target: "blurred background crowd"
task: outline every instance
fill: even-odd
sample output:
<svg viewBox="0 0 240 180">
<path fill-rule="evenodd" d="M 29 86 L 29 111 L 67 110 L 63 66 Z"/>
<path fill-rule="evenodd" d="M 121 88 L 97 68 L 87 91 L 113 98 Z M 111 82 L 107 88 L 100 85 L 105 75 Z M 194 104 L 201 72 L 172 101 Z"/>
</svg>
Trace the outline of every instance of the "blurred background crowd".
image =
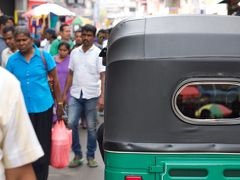
<svg viewBox="0 0 240 180">
<path fill-rule="evenodd" d="M 186 14 L 203 14 L 234 15 L 239 15 L 239 0 L 124 0 L 120 1 L 112 0 L 20 0 L 9 0 L 6 4 L 4 0 L 0 2 L 0 13 L 8 15 L 13 17 L 16 24 L 21 25 L 28 25 L 32 32 L 36 32 L 39 33 L 40 29 L 46 25 L 57 30 L 61 23 L 66 23 L 72 26 L 73 31 L 77 29 L 85 24 L 90 24 L 94 25 L 99 29 L 107 29 L 112 27 L 121 20 L 128 17 L 132 17 L 148 15 Z M 58 5 L 60 8 L 49 6 L 45 6 L 37 12 L 31 11 L 38 6 L 47 3 Z"/>
</svg>

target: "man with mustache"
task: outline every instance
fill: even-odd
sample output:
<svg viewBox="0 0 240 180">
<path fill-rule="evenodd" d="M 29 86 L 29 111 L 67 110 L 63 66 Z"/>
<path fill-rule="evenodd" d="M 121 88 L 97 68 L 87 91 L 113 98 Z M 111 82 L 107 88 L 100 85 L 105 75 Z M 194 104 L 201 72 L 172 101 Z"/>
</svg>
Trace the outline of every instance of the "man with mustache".
<svg viewBox="0 0 240 180">
<path fill-rule="evenodd" d="M 66 84 L 64 89 L 63 98 L 64 102 L 67 102 L 67 93 L 70 88 L 70 94 L 71 96 L 68 102 L 69 108 L 68 116 L 69 118 L 69 125 L 72 129 L 73 137 L 72 149 L 74 153 L 74 159 L 70 162 L 69 167 L 72 168 L 77 167 L 83 164 L 83 156 L 79 139 L 79 120 L 83 109 L 86 116 L 88 136 L 87 145 L 87 163 L 89 167 L 97 167 L 97 162 L 95 161 L 96 141 L 96 122 L 97 106 L 102 111 L 104 104 L 104 90 L 105 72 L 105 68 L 102 64 L 102 59 L 103 58 L 99 57 L 100 49 L 94 45 L 94 40 L 96 32 L 96 27 L 91 25 L 86 25 L 82 27 L 82 37 L 83 43 L 80 47 L 76 48 L 71 52 L 70 57 L 69 68 L 69 72 Z"/>
</svg>

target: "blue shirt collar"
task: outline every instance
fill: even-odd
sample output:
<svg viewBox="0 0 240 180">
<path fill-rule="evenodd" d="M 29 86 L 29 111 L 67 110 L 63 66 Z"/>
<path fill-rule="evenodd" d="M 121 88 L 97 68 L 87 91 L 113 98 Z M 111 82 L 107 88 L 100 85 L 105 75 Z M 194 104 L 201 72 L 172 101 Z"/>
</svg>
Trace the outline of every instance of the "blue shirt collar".
<svg viewBox="0 0 240 180">
<path fill-rule="evenodd" d="M 39 48 L 35 45 L 33 45 L 34 50 L 35 49 L 34 53 L 32 57 L 33 59 L 36 55 L 37 56 L 41 58 L 43 56 L 41 56 Z M 25 58 L 19 50 L 18 52 L 15 53 L 17 53 L 19 58 L 23 61 L 26 62 L 26 59 Z"/>
<path fill-rule="evenodd" d="M 37 56 L 41 57 L 40 50 L 36 45 L 33 45 L 33 46 L 35 50 L 33 55 L 34 56 L 32 57 Z M 21 57 L 24 59 L 25 59 L 23 55 L 22 55 L 20 51 L 17 52 L 20 56 Z"/>
</svg>

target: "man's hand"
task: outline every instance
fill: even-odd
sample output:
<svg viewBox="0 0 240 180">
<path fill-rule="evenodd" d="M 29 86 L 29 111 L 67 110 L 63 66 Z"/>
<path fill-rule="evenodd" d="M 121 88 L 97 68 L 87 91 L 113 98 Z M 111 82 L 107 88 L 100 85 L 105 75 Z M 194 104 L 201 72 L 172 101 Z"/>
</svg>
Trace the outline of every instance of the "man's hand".
<svg viewBox="0 0 240 180">
<path fill-rule="evenodd" d="M 98 109 L 99 111 L 103 111 L 104 109 L 104 97 L 102 96 L 100 96 L 98 102 Z"/>
</svg>

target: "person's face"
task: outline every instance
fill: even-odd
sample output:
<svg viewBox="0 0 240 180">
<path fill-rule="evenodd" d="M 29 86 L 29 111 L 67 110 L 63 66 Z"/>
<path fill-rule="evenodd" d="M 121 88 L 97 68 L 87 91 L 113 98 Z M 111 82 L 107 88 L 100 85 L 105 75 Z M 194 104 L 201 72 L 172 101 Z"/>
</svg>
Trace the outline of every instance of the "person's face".
<svg viewBox="0 0 240 180">
<path fill-rule="evenodd" d="M 47 33 L 46 32 L 45 37 L 48 41 L 51 40 L 51 34 Z"/>
<path fill-rule="evenodd" d="M 98 39 L 98 43 L 101 44 L 103 43 L 104 37 L 105 34 L 103 33 L 99 33 L 97 37 Z"/>
<path fill-rule="evenodd" d="M 89 46 L 93 46 L 92 45 L 94 41 L 95 36 L 94 36 L 93 32 L 89 31 L 83 31 L 82 33 L 82 37 L 83 45 L 87 47 Z"/>
<path fill-rule="evenodd" d="M 13 34 L 10 30 L 9 32 L 8 32 L 4 34 L 3 35 L 5 41 L 7 46 L 12 50 L 16 49 L 16 45 Z"/>
<path fill-rule="evenodd" d="M 80 32 L 76 32 L 75 35 L 75 40 L 77 45 L 81 45 L 82 43 L 82 33 Z"/>
<path fill-rule="evenodd" d="M 59 55 L 61 58 L 65 58 L 69 53 L 69 51 L 65 45 L 63 45 L 59 47 L 58 51 Z"/>
<path fill-rule="evenodd" d="M 23 33 L 19 33 L 21 34 L 17 34 L 15 37 L 15 39 L 16 45 L 20 52 L 24 53 L 30 51 L 33 45 L 33 39 L 27 36 Z"/>
<path fill-rule="evenodd" d="M 2 24 L 0 26 L 0 33 L 1 35 L 4 28 L 6 25 Z"/>
<path fill-rule="evenodd" d="M 105 39 L 109 39 L 110 35 L 107 31 L 105 34 L 104 32 L 104 35 Z"/>
<path fill-rule="evenodd" d="M 63 30 L 61 34 L 63 40 L 67 40 L 68 41 L 70 39 L 71 35 L 70 27 L 69 26 L 65 26 L 63 29 Z"/>
<path fill-rule="evenodd" d="M 14 22 L 10 19 L 8 19 L 6 23 L 6 26 L 14 26 Z"/>
</svg>

